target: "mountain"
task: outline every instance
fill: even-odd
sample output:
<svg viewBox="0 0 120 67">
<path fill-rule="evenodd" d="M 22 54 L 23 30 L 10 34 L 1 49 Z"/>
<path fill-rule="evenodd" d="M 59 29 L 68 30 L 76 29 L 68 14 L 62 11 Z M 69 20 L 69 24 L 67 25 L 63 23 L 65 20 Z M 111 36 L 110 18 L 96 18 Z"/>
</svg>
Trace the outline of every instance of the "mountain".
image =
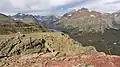
<svg viewBox="0 0 120 67">
<path fill-rule="evenodd" d="M 116 11 L 118 12 L 115 12 L 112 14 L 114 19 L 113 20 L 114 27 L 117 27 L 115 28 L 120 29 L 120 11 Z"/>
<path fill-rule="evenodd" d="M 62 27 L 67 29 L 72 28 L 77 28 L 79 32 L 83 32 L 83 33 L 87 32 L 96 33 L 94 32 L 99 32 L 104 33 L 105 30 L 110 28 L 114 28 L 112 21 L 113 22 L 112 18 L 113 19 L 111 14 L 107 13 L 109 14 L 103 14 L 99 12 L 94 11 L 90 11 L 86 8 L 81 8 L 83 9 L 80 9 L 76 11 L 72 11 L 68 13 L 67 13 L 64 15 L 62 17 L 59 22 L 56 26 L 58 25 L 59 28 L 59 25 L 62 25 Z"/>
<path fill-rule="evenodd" d="M 30 16 L 25 17 L 24 20 L 15 20 L 10 17 L 3 14 L 0 14 L 0 32 L 1 30 L 0 34 L 7 34 L 18 33 L 19 32 L 24 33 L 37 32 L 43 32 L 48 31 L 48 29 L 42 25 L 41 25 L 36 22 L 35 21 L 34 17 Z"/>
<path fill-rule="evenodd" d="M 43 16 L 37 15 L 33 15 L 27 14 L 17 13 L 17 14 L 12 16 L 13 19 L 16 20 L 20 20 L 24 22 L 31 23 L 38 23 L 50 28 L 54 27 L 52 26 L 53 24 L 54 23 L 58 21 L 60 17 L 53 15 Z M 33 22 L 30 22 L 31 21 Z"/>
<path fill-rule="evenodd" d="M 119 37 L 120 31 L 120 12 L 118 11 L 119 12 L 109 13 L 102 13 L 95 11 L 91 11 L 86 8 L 80 8 L 82 9 L 74 10 L 73 10 L 63 15 L 59 21 L 54 25 L 55 29 L 56 29 L 63 32 L 68 34 L 75 40 L 80 42 L 86 46 L 90 45 L 96 47 L 97 50 L 101 52 L 104 52 L 108 54 L 120 55 L 120 35 Z"/>
<path fill-rule="evenodd" d="M 4 15 L 5 14 L 0 13 L 0 24 L 5 24 L 14 22 L 13 21 L 13 19 L 8 16 Z"/>
<path fill-rule="evenodd" d="M 27 14 L 17 13 L 17 14 L 12 16 L 13 19 L 16 20 L 20 20 L 21 21 L 29 24 L 30 23 L 38 23 L 36 18 L 32 15 Z"/>
<path fill-rule="evenodd" d="M 59 16 L 51 15 L 46 16 L 42 16 L 36 15 L 35 17 L 39 22 L 40 23 L 41 23 L 49 28 L 52 28 L 54 23 L 55 23 L 61 18 Z"/>
</svg>

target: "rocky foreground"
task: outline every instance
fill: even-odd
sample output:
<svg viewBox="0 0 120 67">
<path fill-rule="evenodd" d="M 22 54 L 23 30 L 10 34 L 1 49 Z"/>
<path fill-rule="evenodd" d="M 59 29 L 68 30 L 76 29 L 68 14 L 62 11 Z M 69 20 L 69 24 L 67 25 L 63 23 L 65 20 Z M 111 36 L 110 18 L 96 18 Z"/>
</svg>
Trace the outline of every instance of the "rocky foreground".
<svg viewBox="0 0 120 67">
<path fill-rule="evenodd" d="M 69 55 L 57 56 L 60 55 L 56 52 L 52 52 L 54 53 L 39 54 L 35 54 L 20 56 L 16 56 L 7 58 L 7 57 L 0 59 L 0 67 L 120 67 L 120 57 L 118 56 L 114 56 L 106 55 L 103 53 L 99 53 L 95 52 L 91 53 L 86 53 L 82 54 L 72 55 L 71 56 Z"/>
<path fill-rule="evenodd" d="M 22 34 L 18 34 L 18 33 L 10 35 L 0 35 L 0 67 L 120 67 L 120 57 L 118 56 L 113 56 L 107 55 L 104 53 L 97 52 L 95 48 L 90 46 L 84 47 L 79 43 L 70 38 L 69 36 L 63 33 L 59 32 L 54 33 L 50 32 L 45 32 L 47 33 L 40 33 Z"/>
</svg>

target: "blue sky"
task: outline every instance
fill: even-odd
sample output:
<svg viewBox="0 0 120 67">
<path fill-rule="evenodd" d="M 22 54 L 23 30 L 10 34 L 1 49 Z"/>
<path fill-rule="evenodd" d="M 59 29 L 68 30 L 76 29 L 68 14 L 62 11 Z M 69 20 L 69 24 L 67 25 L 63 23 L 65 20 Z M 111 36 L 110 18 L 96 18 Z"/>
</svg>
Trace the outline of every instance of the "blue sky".
<svg viewBox="0 0 120 67">
<path fill-rule="evenodd" d="M 44 15 L 53 14 L 58 14 L 60 15 L 70 11 L 70 10 L 77 9 L 84 7 L 85 7 L 91 10 L 94 10 L 102 12 L 113 12 L 119 10 L 120 10 L 119 5 L 120 7 L 120 0 L 1 0 L 0 3 L 0 12 L 8 14 L 14 14 L 19 12 L 23 13 L 38 14 Z"/>
</svg>

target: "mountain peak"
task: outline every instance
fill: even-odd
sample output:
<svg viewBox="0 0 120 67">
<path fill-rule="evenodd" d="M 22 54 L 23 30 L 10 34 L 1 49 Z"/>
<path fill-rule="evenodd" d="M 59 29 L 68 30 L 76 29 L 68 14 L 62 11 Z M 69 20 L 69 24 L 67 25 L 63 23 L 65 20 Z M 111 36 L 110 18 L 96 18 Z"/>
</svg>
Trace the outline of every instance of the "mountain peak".
<svg viewBox="0 0 120 67">
<path fill-rule="evenodd" d="M 59 22 L 62 24 L 65 24 L 65 28 L 70 28 L 66 26 L 73 26 L 73 28 L 78 27 L 79 31 L 88 32 L 102 32 L 102 33 L 106 30 L 104 29 L 112 28 L 110 27 L 114 28 L 112 22 L 113 24 L 113 21 L 111 17 L 111 14 L 107 15 L 100 13 L 102 12 L 92 11 L 88 10 L 90 9 L 84 8 L 80 8 L 82 9 L 78 9 L 78 11 L 74 12 L 70 12 L 63 15 L 63 16 L 60 20 Z"/>
<path fill-rule="evenodd" d="M 77 11 L 81 12 L 89 12 L 89 9 L 85 8 L 82 8 Z"/>
</svg>

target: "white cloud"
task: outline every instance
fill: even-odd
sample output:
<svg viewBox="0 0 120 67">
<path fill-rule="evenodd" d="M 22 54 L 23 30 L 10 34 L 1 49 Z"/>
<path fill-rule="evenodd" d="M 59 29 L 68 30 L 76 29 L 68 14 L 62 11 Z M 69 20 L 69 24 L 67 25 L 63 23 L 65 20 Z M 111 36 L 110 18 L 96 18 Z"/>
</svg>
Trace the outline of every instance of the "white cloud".
<svg viewBox="0 0 120 67">
<path fill-rule="evenodd" d="M 64 5 L 68 3 L 75 1 L 73 0 L 1 0 L 0 5 L 0 7 L 5 7 L 4 6 L 15 8 L 23 9 L 27 8 L 28 10 L 28 8 L 35 9 L 39 9 L 37 8 L 42 9 L 44 9 L 57 6 Z M 7 5 L 10 4 L 12 5 Z M 1 9 L 2 8 L 0 8 L 0 9 Z"/>
<path fill-rule="evenodd" d="M 76 0 L 50 0 L 50 5 L 54 6 L 58 6 L 67 4 L 75 1 Z"/>
<path fill-rule="evenodd" d="M 107 12 L 112 12 L 120 9 L 119 7 L 120 5 L 119 0 L 1 0 L 0 3 L 0 12 L 9 13 L 23 12 L 34 13 L 47 13 L 47 15 L 49 11 L 49 13 L 53 12 L 51 11 L 53 8 L 65 5 L 68 6 L 66 5 L 71 3 L 76 4 L 74 3 L 78 1 L 77 6 L 72 6 L 68 8 L 64 8 L 67 10 L 66 11 L 73 8 L 77 8 L 86 7 L 92 10 L 94 10 L 94 9 L 98 11 Z M 61 8 L 56 10 L 58 10 L 59 11 L 54 13 L 60 13 L 60 12 L 59 10 L 63 11 L 62 10 Z M 83 3 L 79 1 L 81 1 L 86 1 Z"/>
<path fill-rule="evenodd" d="M 9 0 L 13 7 L 16 8 L 24 8 L 25 4 L 25 1 L 23 0 Z"/>
<path fill-rule="evenodd" d="M 120 10 L 119 5 L 120 7 L 120 3 L 116 3 L 112 4 L 114 2 L 118 0 L 91 0 L 91 1 L 86 3 L 82 5 L 79 5 L 72 8 L 79 8 L 84 7 L 89 8 L 89 9 L 98 11 L 103 12 L 113 12 L 119 10 Z M 110 5 L 110 3 L 111 3 L 111 4 Z"/>
</svg>

